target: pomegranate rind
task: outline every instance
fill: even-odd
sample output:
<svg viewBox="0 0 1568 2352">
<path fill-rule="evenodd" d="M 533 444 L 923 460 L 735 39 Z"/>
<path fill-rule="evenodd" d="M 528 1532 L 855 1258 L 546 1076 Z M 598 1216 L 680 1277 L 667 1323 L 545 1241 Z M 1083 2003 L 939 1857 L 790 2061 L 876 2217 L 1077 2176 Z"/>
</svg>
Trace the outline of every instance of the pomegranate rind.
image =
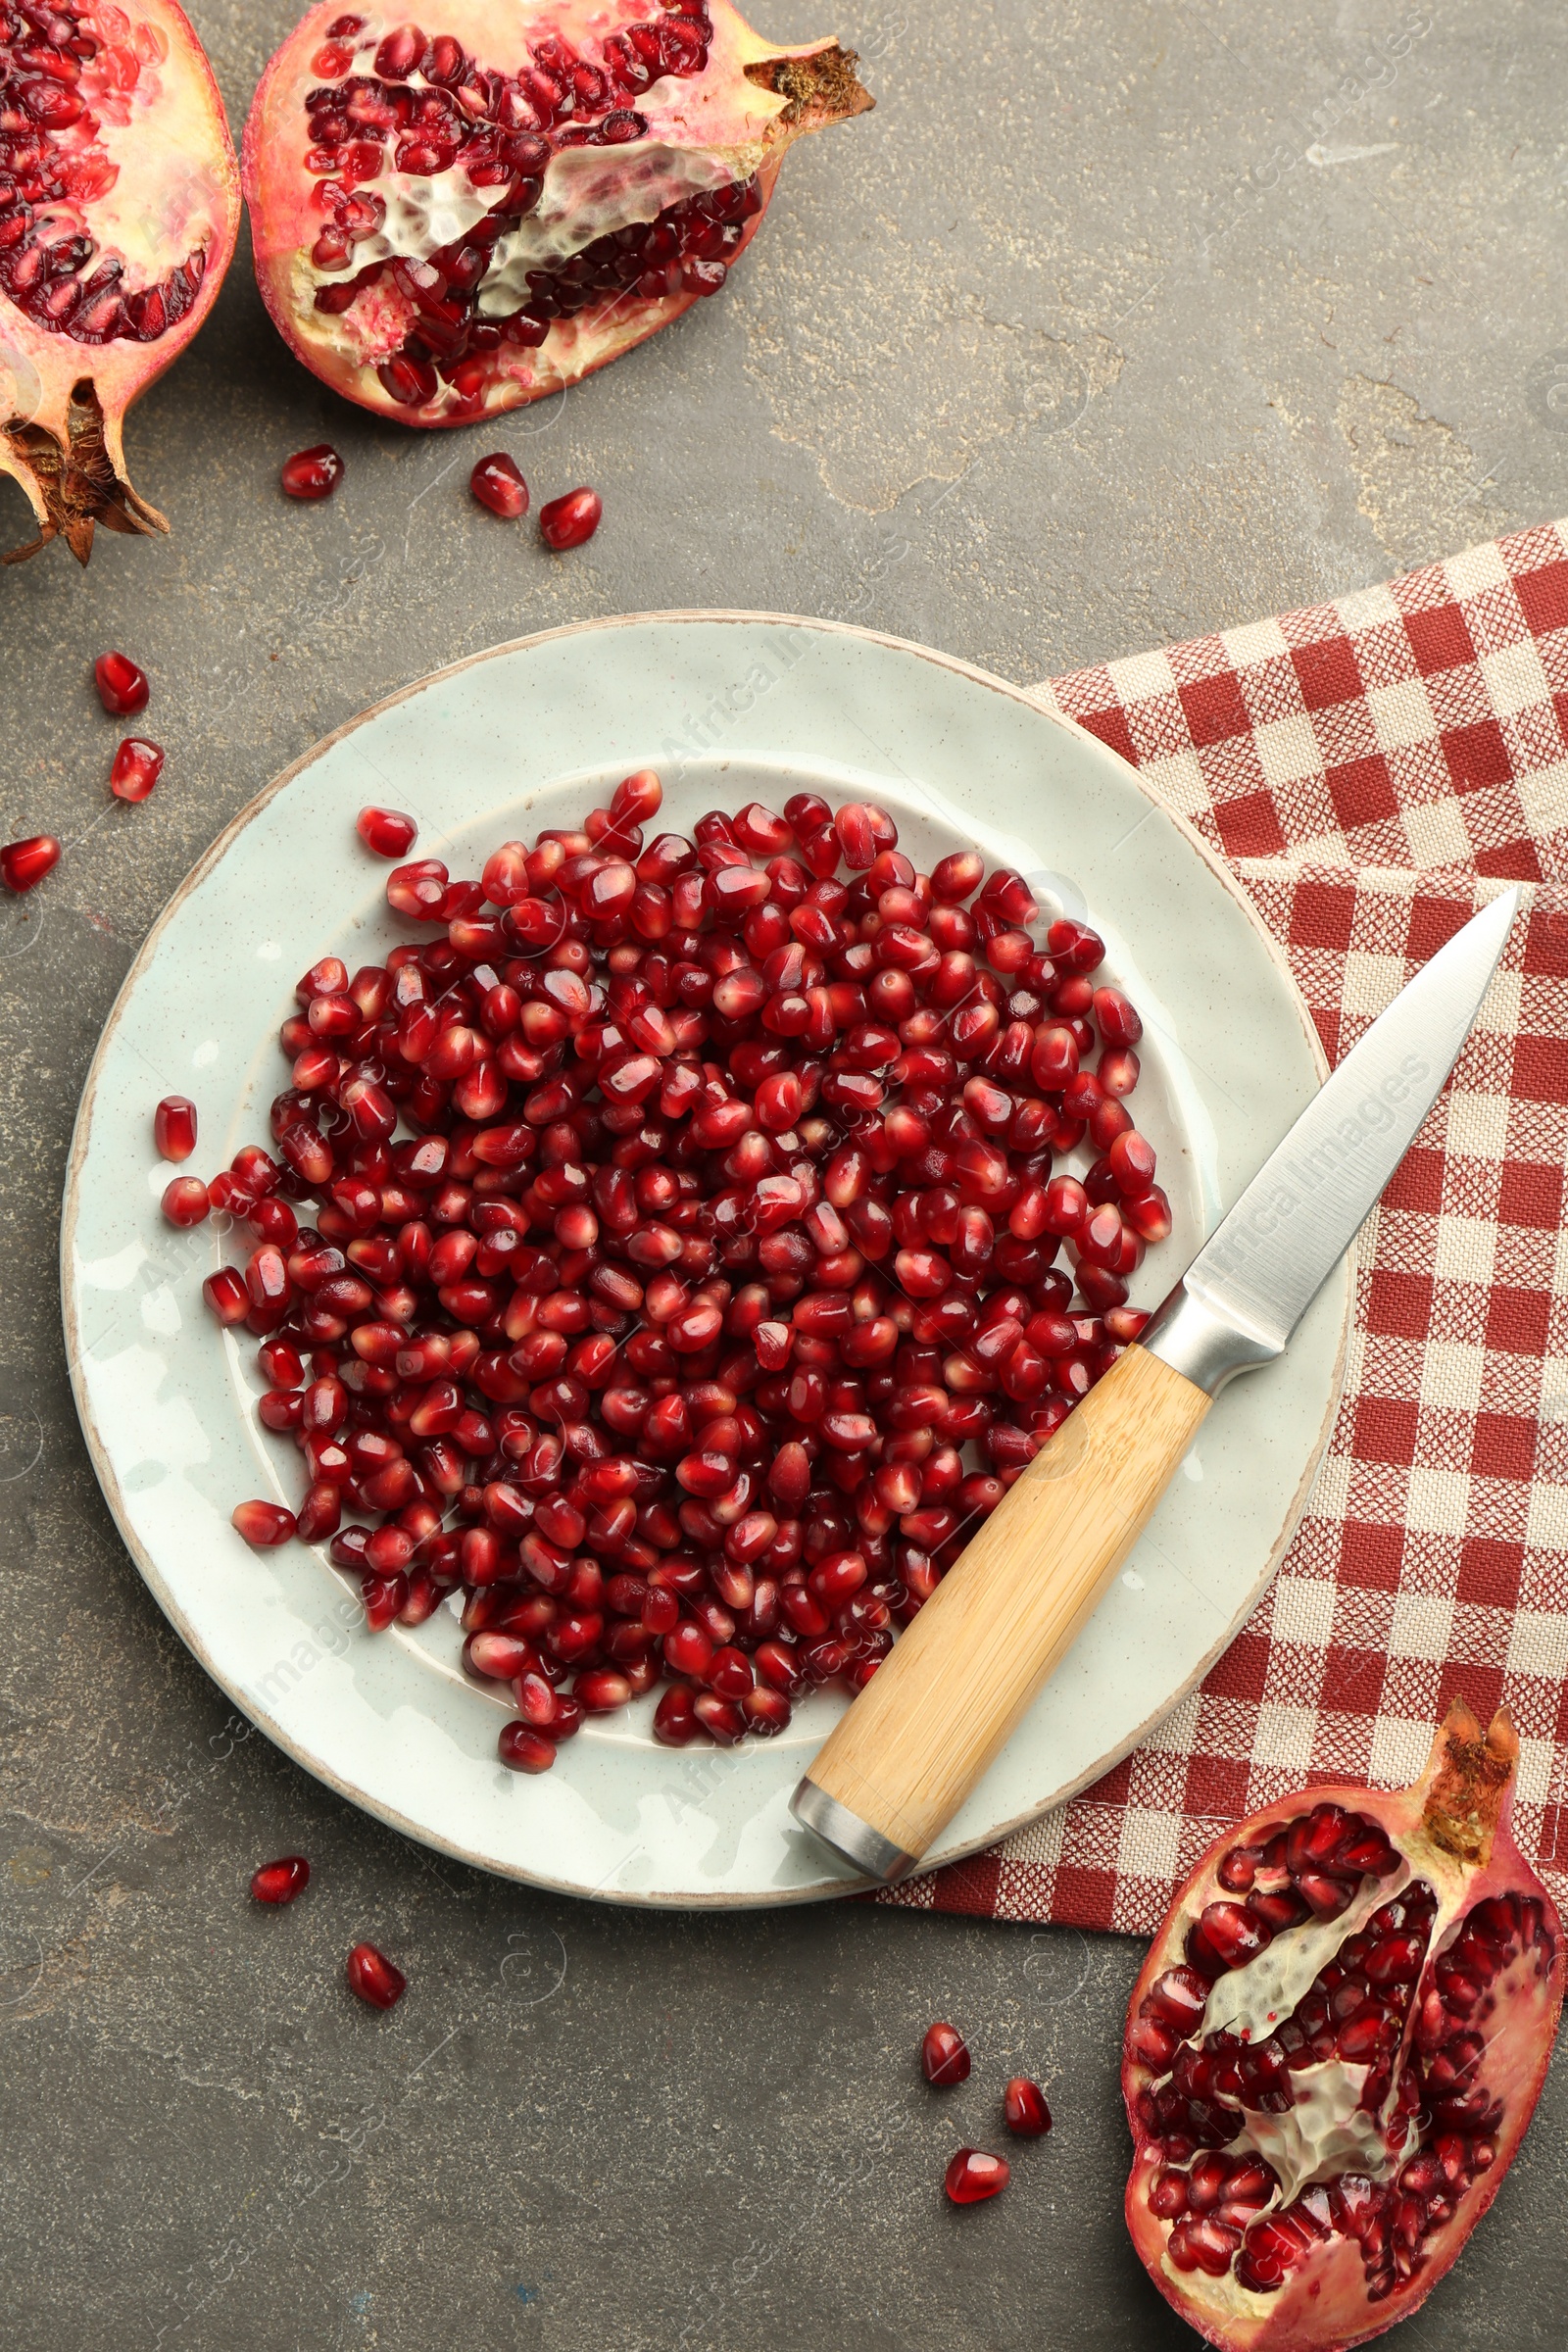
<svg viewBox="0 0 1568 2352">
<path fill-rule="evenodd" d="M 131 30 L 144 26 L 165 55 L 142 72 L 123 101 L 128 122 L 103 124 L 100 135 L 121 172 L 111 196 L 84 207 L 85 225 L 99 245 L 93 260 L 124 260 L 127 286 L 149 283 L 199 246 L 207 256 L 202 284 L 184 317 L 150 343 L 122 338 L 90 346 L 40 326 L 0 289 L 0 472 L 14 477 L 30 502 L 39 526 L 37 538 L 0 558 L 5 564 L 24 561 L 59 535 L 84 564 L 98 525 L 126 535 L 168 532 L 168 519 L 132 489 L 122 447 L 124 413 L 188 346 L 213 307 L 233 255 L 242 212 L 239 170 L 220 95 L 195 30 L 175 0 L 136 0 Z M 149 222 L 155 222 L 161 245 L 151 261 L 145 248 Z M 80 11 L 84 30 L 93 30 L 93 11 Z"/>
<path fill-rule="evenodd" d="M 335 316 L 315 309 L 316 292 L 332 277 L 312 266 L 311 249 L 321 223 L 306 160 L 311 144 L 305 94 L 322 83 L 314 62 L 339 10 L 334 0 L 318 0 L 269 63 L 256 91 L 242 139 L 240 175 L 251 217 L 254 263 L 262 298 L 285 341 L 320 380 L 363 407 L 416 428 L 473 423 L 559 392 L 618 358 L 684 315 L 702 296 L 687 290 L 651 299 L 631 293 L 554 323 L 542 345 L 497 352 L 481 395 L 466 397 L 443 381 L 434 400 L 415 406 L 394 401 L 377 377 L 376 365 L 399 348 L 413 313 L 384 281 Z M 570 226 L 573 212 L 587 211 L 582 177 L 597 171 L 595 201 L 606 207 L 634 174 L 666 174 L 673 194 L 756 178 L 761 206 L 745 224 L 729 265 L 745 252 L 770 201 L 782 153 L 799 136 L 869 110 L 874 102 L 854 74 L 855 57 L 830 38 L 798 47 L 775 47 L 760 38 L 726 0 L 708 0 L 711 32 L 707 67 L 693 78 L 664 74 L 634 98 L 648 134 L 617 146 L 560 150 L 550 159 L 536 220 L 560 215 L 564 259 L 615 220 L 610 209 L 579 232 Z M 426 28 L 460 39 L 468 57 L 487 72 L 514 74 L 530 63 L 529 43 L 553 34 L 585 45 L 651 15 L 645 0 L 618 0 L 591 12 L 531 0 L 501 16 L 483 0 L 450 0 Z M 398 183 L 463 200 L 469 187 L 460 164 L 422 183 L 393 172 L 365 185 L 384 198 Z M 442 241 L 433 231 L 396 247 L 400 258 L 420 258 Z M 377 39 L 400 20 L 364 19 Z M 498 191 L 474 191 L 474 206 Z M 354 70 L 369 70 L 362 50 Z"/>
<path fill-rule="evenodd" d="M 1176 2269 L 1165 2250 L 1175 2225 L 1151 2212 L 1148 2191 L 1164 2159 L 1139 2114 L 1139 2097 L 1156 2078 L 1124 2041 L 1120 2085 L 1135 2151 L 1123 2204 L 1135 2249 L 1154 2285 L 1191 2328 L 1223 2352 L 1349 2352 L 1412 2314 L 1450 2268 L 1494 2199 L 1525 2133 L 1544 2081 L 1560 2017 L 1568 1963 L 1559 1916 L 1544 1886 L 1516 1847 L 1510 1826 L 1519 1741 L 1503 1711 L 1485 1735 L 1467 1705 L 1454 1701 L 1436 1737 L 1426 1769 L 1409 1788 L 1389 1793 L 1351 1786 L 1318 1785 L 1263 1808 L 1217 1840 L 1195 1868 L 1160 1925 L 1129 1999 L 1128 2031 L 1157 1979 L 1184 1960 L 1188 1934 L 1207 1904 L 1227 1897 L 1217 1866 L 1235 1846 L 1261 1844 L 1312 1805 L 1335 1804 L 1379 1822 L 1394 1846 L 1438 1894 L 1438 1912 L 1408 2011 L 1413 2021 L 1446 1934 L 1492 1894 L 1532 1898 L 1541 1905 L 1554 1945 L 1550 1965 L 1544 1972 L 1522 1951 L 1493 1983 L 1498 2024 L 1489 2035 L 1480 2080 L 1493 2100 L 1504 2102 L 1494 2161 L 1459 2196 L 1449 2219 L 1421 2240 L 1421 2268 L 1379 2303 L 1368 2301 L 1361 2245 L 1347 2234 L 1315 2246 L 1275 2293 L 1253 2292 L 1230 2273 L 1220 2277 Z"/>
</svg>

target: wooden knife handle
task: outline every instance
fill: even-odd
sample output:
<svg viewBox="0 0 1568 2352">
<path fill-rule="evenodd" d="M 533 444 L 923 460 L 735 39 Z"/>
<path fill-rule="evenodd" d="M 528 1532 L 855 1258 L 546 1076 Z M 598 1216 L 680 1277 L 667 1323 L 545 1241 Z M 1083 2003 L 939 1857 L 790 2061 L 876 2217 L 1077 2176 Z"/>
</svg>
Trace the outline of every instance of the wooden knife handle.
<svg viewBox="0 0 1568 2352">
<path fill-rule="evenodd" d="M 895 1879 L 917 1862 L 968 1796 L 1081 1630 L 1137 1539 L 1209 1408 L 1210 1396 L 1137 1345 L 1128 1348 L 1037 1455 L 900 1639 L 819 1751 L 794 1799 L 796 1812 L 872 1875 Z M 842 1821 L 823 1796 L 876 1835 L 841 1843 Z"/>
</svg>

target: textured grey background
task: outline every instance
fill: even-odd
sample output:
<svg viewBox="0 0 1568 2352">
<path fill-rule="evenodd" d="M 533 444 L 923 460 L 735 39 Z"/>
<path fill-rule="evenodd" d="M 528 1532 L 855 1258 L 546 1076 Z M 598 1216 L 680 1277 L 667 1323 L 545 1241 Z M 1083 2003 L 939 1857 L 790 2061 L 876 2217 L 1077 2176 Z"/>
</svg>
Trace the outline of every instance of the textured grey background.
<svg viewBox="0 0 1568 2352">
<path fill-rule="evenodd" d="M 856 618 L 951 649 L 1018 680 L 1338 592 L 1568 506 L 1568 321 L 1562 294 L 1564 21 L 1542 0 L 1476 6 L 934 6 L 769 1 L 761 27 L 776 39 L 834 31 L 861 50 L 879 111 L 794 153 L 767 224 L 731 289 L 577 393 L 478 435 L 415 437 L 339 406 L 289 359 L 263 314 L 242 252 L 204 336 L 131 419 L 133 478 L 173 520 L 168 543 L 103 539 L 85 576 L 60 548 L 0 580 L 0 838 L 52 829 L 71 846 L 35 899 L 0 909 L 0 1144 L 7 1250 L 0 1339 L 0 1796 L 3 2341 L 14 2352 L 109 2342 L 194 2352 L 809 2347 L 1164 2346 L 1192 2341 L 1136 2269 L 1119 2221 L 1118 2016 L 1140 1955 L 1131 1942 L 853 1909 L 691 1921 L 545 1902 L 423 1853 L 345 1808 L 242 1727 L 163 1623 L 120 1547 L 83 1454 L 64 1374 L 53 1268 L 57 1206 L 74 1105 L 98 1028 L 145 926 L 200 850 L 257 788 L 329 727 L 432 666 L 513 635 L 589 615 L 678 605 L 759 606 Z M 1477 2244 L 1400 2342 L 1461 2348 L 1562 2342 L 1568 2098 L 1559 2065 L 1527 2148 Z M 943 2162 L 961 2138 L 995 2143 L 999 2083 L 1020 2068 L 1046 2080 L 1058 2122 L 995 2206 L 955 2214 L 938 2193 Z M 507 445 L 541 499 L 587 479 L 607 503 L 593 546 L 562 561 L 475 509 L 463 486 L 473 457 Z M 121 644 L 152 673 L 167 778 L 142 808 L 108 802 L 114 729 L 89 692 L 88 662 Z M 197 9 L 235 125 L 293 10 L 254 1 Z M 388 2019 L 346 1996 L 341 1955 L 363 1934 L 399 1956 L 412 1990 Z M 944 2099 L 918 2084 L 912 2052 L 934 2013 L 970 2032 L 976 2076 Z M 279 459 L 327 436 L 349 463 L 336 500 L 312 511 L 279 498 Z M 292 1912 L 260 1914 L 243 1893 L 256 1861 L 298 1846 L 318 1876 Z M 21 498 L 2 487 L 4 540 L 26 536 Z"/>
</svg>

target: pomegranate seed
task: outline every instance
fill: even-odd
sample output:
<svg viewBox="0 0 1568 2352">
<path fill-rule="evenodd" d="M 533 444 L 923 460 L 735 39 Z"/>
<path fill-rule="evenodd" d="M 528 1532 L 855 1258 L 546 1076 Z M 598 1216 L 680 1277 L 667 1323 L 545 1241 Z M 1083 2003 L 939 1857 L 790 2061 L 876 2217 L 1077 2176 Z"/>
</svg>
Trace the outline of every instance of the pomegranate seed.
<svg viewBox="0 0 1568 2352">
<path fill-rule="evenodd" d="M 548 546 L 559 552 L 584 544 L 595 534 L 602 516 L 602 501 L 595 491 L 584 486 L 547 503 L 540 511 L 539 521 L 541 535 Z"/>
<path fill-rule="evenodd" d="M 1043 2092 L 1037 2083 L 1026 2078 L 1013 2078 L 1006 2083 L 1004 2094 L 1004 2119 L 1008 2130 L 1017 2136 L 1034 2137 L 1044 2135 L 1052 2129 L 1052 2117 Z"/>
<path fill-rule="evenodd" d="M 295 1855 L 281 1858 L 257 1870 L 250 1881 L 250 1891 L 257 1901 L 270 1905 L 280 1905 L 292 1902 L 308 1884 L 311 1874 L 310 1862 L 304 1857 Z"/>
<path fill-rule="evenodd" d="M 418 836 L 416 819 L 400 811 L 369 806 L 362 808 L 356 821 L 356 829 L 361 839 L 374 855 L 388 858 L 403 858 Z"/>
<path fill-rule="evenodd" d="M 353 1947 L 347 1957 L 346 1972 L 349 1987 L 359 1998 L 379 2009 L 389 2010 L 402 1998 L 407 1986 L 407 1980 L 401 1971 L 375 1947 L 368 1942 L 360 1942 Z"/>
<path fill-rule="evenodd" d="M 256 1547 L 272 1547 L 290 1541 L 296 1532 L 296 1516 L 283 1507 L 261 1500 L 252 1500 L 238 1504 L 231 1514 L 231 1523 L 246 1542 Z"/>
<path fill-rule="evenodd" d="M 161 1203 L 164 1216 L 172 1225 L 181 1228 L 193 1227 L 206 1219 L 211 1210 L 208 1187 L 196 1178 L 176 1178 L 165 1189 Z"/>
<path fill-rule="evenodd" d="M 506 1725 L 498 1737 L 498 1752 L 502 1763 L 511 1769 L 536 1775 L 552 1768 L 556 1760 L 557 1748 L 555 1740 L 529 1725 L 526 1721 L 519 1720 Z"/>
<path fill-rule="evenodd" d="M 144 709 L 150 698 L 149 681 L 140 667 L 122 653 L 112 651 L 98 657 L 94 664 L 94 679 L 103 709 L 112 715 L 129 715 Z"/>
<path fill-rule="evenodd" d="M 19 895 L 31 890 L 59 862 L 62 846 L 56 837 L 41 835 L 20 840 L 0 847 L 0 878 L 8 889 Z"/>
<path fill-rule="evenodd" d="M 479 460 L 470 471 L 469 486 L 473 498 L 500 518 L 516 519 L 527 514 L 529 494 L 526 482 L 513 458 L 503 451 Z"/>
<path fill-rule="evenodd" d="M 1005 2159 L 970 2148 L 963 2148 L 954 2156 L 947 2167 L 944 2183 L 947 2195 L 955 2204 L 970 2204 L 987 2200 L 997 2195 L 1007 2185 L 1011 2171 Z"/>
<path fill-rule="evenodd" d="M 111 766 L 110 787 L 116 796 L 129 803 L 146 801 L 159 780 L 165 763 L 165 754 L 162 746 L 145 739 L 126 737 L 118 748 Z"/>
<path fill-rule="evenodd" d="M 345 471 L 344 461 L 330 445 L 320 444 L 298 452 L 285 459 L 280 469 L 280 483 L 285 494 L 294 499 L 310 502 L 323 500 L 334 492 Z"/>
<path fill-rule="evenodd" d="M 162 1158 L 179 1164 L 189 1158 L 195 1150 L 197 1138 L 197 1112 L 194 1103 L 185 1097 L 172 1096 L 160 1100 L 154 1113 L 154 1146 Z"/>
<path fill-rule="evenodd" d="M 971 2070 L 971 2057 L 964 2039 L 951 2024 L 937 2022 L 928 2029 L 921 2045 L 921 2067 L 927 2082 L 938 2087 L 949 2087 L 967 2080 Z"/>
</svg>

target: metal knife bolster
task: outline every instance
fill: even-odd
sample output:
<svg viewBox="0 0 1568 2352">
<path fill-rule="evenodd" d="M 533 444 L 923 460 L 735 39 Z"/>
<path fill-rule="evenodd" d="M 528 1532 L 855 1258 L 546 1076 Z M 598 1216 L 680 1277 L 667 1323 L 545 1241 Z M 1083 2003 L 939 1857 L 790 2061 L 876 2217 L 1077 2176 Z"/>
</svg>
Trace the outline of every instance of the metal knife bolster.
<svg viewBox="0 0 1568 2352">
<path fill-rule="evenodd" d="M 1282 1356 L 1286 1341 L 1250 1324 L 1231 1307 L 1224 1306 L 1189 1272 L 1163 1301 L 1139 1339 L 1141 1347 L 1211 1397 L 1234 1376 Z"/>
</svg>

